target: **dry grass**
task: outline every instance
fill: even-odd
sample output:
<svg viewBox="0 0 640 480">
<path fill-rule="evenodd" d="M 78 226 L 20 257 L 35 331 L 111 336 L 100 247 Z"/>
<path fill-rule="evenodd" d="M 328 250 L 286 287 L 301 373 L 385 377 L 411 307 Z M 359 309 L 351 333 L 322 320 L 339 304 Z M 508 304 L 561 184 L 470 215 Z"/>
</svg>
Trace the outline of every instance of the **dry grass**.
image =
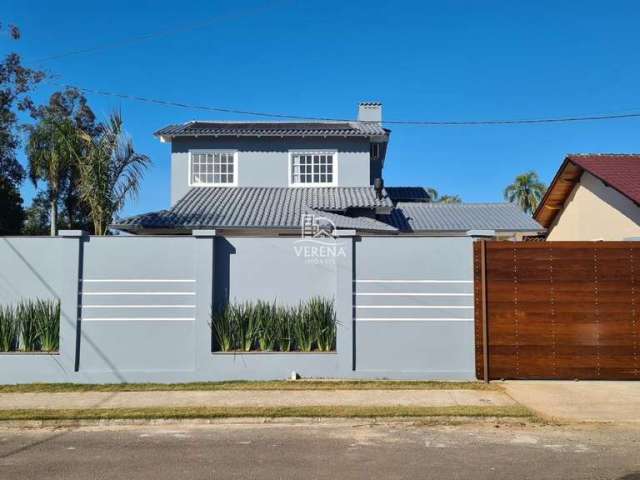
<svg viewBox="0 0 640 480">
<path fill-rule="evenodd" d="M 370 418 L 379 417 L 383 418 L 404 417 L 424 418 L 429 417 L 501 417 L 534 419 L 534 414 L 523 406 L 462 406 L 428 407 L 390 406 L 379 407 L 371 406 L 313 406 L 291 407 L 200 407 L 146 408 L 132 409 L 128 408 L 106 409 L 74 409 L 54 410 L 44 409 L 22 410 L 0 410 L 0 421 L 88 420 L 104 420 L 127 419 L 131 420 L 240 418 L 254 417 L 265 418 L 323 417 L 328 418 Z"/>
<path fill-rule="evenodd" d="M 500 390 L 497 385 L 478 382 L 449 382 L 427 381 L 387 381 L 383 380 L 371 381 L 307 380 L 295 381 L 233 381 L 166 384 L 154 383 L 128 384 L 73 384 L 69 383 L 49 384 L 38 384 L 0 385 L 0 393 L 39 393 L 88 392 L 134 392 L 157 391 L 203 391 L 226 390 L 391 390 L 476 390 L 491 391 Z"/>
</svg>

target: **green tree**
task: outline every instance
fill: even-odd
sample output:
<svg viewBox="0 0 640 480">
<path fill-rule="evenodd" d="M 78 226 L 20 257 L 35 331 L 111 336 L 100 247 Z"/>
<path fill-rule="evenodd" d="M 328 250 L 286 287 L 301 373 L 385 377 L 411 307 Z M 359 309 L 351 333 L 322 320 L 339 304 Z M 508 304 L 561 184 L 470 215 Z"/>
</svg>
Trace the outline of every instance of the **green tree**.
<svg viewBox="0 0 640 480">
<path fill-rule="evenodd" d="M 27 154 L 29 162 L 29 176 L 35 187 L 39 181 L 45 181 L 47 197 L 50 208 L 50 235 L 55 236 L 57 232 L 58 207 L 63 189 L 69 181 L 73 166 L 78 160 L 86 144 L 82 139 L 81 132 L 69 118 L 60 118 L 54 115 L 48 115 L 40 118 L 37 124 L 29 128 L 29 138 L 27 146 Z"/>
<path fill-rule="evenodd" d="M 534 171 L 530 171 L 517 176 L 514 182 L 506 187 L 504 191 L 504 198 L 510 202 L 515 203 L 526 213 L 531 214 L 536 209 L 545 193 L 547 188 L 545 184 L 540 181 L 538 174 Z"/>
<path fill-rule="evenodd" d="M 46 75 L 42 72 L 27 68 L 22 64 L 20 56 L 15 53 L 8 53 L 0 63 L 0 235 L 16 234 L 21 231 L 24 214 L 19 188 L 25 176 L 25 171 L 18 161 L 16 155 L 16 151 L 20 144 L 18 133 L 19 125 L 17 111 L 26 111 L 32 113 L 34 109 L 34 104 L 28 94 Z M 19 40 L 21 34 L 16 26 L 9 25 L 7 29 L 12 40 Z M 0 23 L 0 33 L 4 30 Z"/>
<path fill-rule="evenodd" d="M 36 193 L 32 200 L 31 206 L 24 211 L 25 215 L 24 224 L 22 232 L 26 235 L 48 235 L 50 232 L 50 204 L 47 196 L 47 192 L 41 190 Z"/>
<path fill-rule="evenodd" d="M 458 204 L 462 203 L 462 198 L 458 195 L 442 195 L 437 201 L 438 203 L 449 204 Z"/>
<path fill-rule="evenodd" d="M 48 104 L 38 108 L 34 116 L 37 120 L 52 119 L 59 122 L 69 120 L 80 131 L 94 139 L 99 134 L 100 125 L 96 123 L 96 118 L 86 99 L 77 89 L 68 88 L 63 91 L 53 93 L 50 98 Z M 89 207 L 81 198 L 79 184 L 79 166 L 77 161 L 70 161 L 61 182 L 57 205 L 58 215 L 56 222 L 58 228 L 79 229 L 91 232 L 93 224 L 90 217 Z M 39 198 L 35 198 L 31 205 L 26 212 L 25 233 L 34 234 L 50 229 L 50 207 L 46 205 L 39 191 Z M 82 157 L 86 156 L 91 142 L 77 142 L 77 156 Z"/>
<path fill-rule="evenodd" d="M 435 203 L 463 203 L 459 195 L 444 195 L 440 196 L 437 190 L 431 187 L 428 187 L 425 189 L 429 197 L 429 201 Z"/>
<path fill-rule="evenodd" d="M 79 164 L 81 197 L 89 207 L 96 235 L 105 235 L 114 217 L 123 207 L 127 200 L 137 195 L 142 177 L 151 162 L 147 156 L 136 152 L 131 138 L 124 132 L 122 116 L 118 113 L 113 113 L 106 124 L 102 125 L 99 135 L 91 141 L 91 147 L 88 155 L 80 159 Z"/>
<path fill-rule="evenodd" d="M 5 235 L 13 235 L 21 232 L 24 216 L 24 211 L 22 205 L 22 199 L 20 193 L 14 185 L 10 183 L 7 179 L 0 175 L 0 236 Z"/>
</svg>

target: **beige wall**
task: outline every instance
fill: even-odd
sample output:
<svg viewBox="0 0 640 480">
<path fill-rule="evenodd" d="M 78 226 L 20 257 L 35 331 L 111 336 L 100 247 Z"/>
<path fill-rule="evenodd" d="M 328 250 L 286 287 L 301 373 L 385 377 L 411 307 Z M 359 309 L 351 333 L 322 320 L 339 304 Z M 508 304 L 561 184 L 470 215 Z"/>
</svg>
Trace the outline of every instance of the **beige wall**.
<svg viewBox="0 0 640 480">
<path fill-rule="evenodd" d="M 565 203 L 564 209 L 560 212 L 549 229 L 548 240 L 572 241 L 583 240 L 587 241 L 598 240 L 623 240 L 630 237 L 640 237 L 640 208 L 629 199 L 612 188 L 605 186 L 603 182 L 587 172 L 585 172 Z"/>
</svg>

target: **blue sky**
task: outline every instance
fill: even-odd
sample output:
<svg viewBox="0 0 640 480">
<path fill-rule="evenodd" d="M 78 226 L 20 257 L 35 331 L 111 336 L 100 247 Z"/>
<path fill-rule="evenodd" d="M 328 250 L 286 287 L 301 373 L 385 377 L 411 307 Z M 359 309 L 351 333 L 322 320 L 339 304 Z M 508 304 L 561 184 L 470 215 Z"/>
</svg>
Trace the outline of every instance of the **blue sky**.
<svg viewBox="0 0 640 480">
<path fill-rule="evenodd" d="M 538 117 L 640 111 L 640 76 L 638 23 L 640 3 L 609 1 L 538 1 L 534 2 L 492 1 L 407 2 L 326 0 L 322 2 L 279 1 L 189 2 L 161 1 L 59 2 L 4 0 L 0 8 L 1 20 L 21 27 L 23 38 L 17 43 L 0 36 L 0 55 L 12 49 L 22 54 L 26 64 L 35 66 L 42 57 L 122 41 L 131 37 L 158 31 L 174 32 L 145 41 L 131 42 L 115 48 L 46 61 L 40 65 L 62 82 L 89 88 L 195 104 L 324 117 L 354 117 L 359 100 L 381 100 L 386 120 L 467 120 Z M 517 174 L 533 168 L 548 183 L 567 152 L 640 152 L 640 119 L 548 125 L 472 127 L 393 126 L 385 171 L 385 184 L 435 186 L 441 193 L 458 194 L 466 201 L 501 201 L 503 188 Z M 154 165 L 145 178 L 140 198 L 125 208 L 125 215 L 169 206 L 169 145 L 159 143 L 151 134 L 160 126 L 195 119 L 252 118 L 178 109 L 88 94 L 89 102 L 100 119 L 119 108 L 138 150 L 151 156 Z M 34 97 L 44 102 L 57 87 L 43 84 Z M 34 188 L 26 184 L 22 190 L 28 204 Z M 204 28 L 188 29 L 206 23 Z"/>
</svg>

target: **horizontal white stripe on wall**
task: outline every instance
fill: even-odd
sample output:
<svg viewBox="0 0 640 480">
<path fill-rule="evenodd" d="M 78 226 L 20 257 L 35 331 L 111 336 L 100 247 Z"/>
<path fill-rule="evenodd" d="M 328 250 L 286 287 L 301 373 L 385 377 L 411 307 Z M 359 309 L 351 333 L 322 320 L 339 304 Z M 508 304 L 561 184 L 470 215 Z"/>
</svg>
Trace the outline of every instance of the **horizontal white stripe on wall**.
<svg viewBox="0 0 640 480">
<path fill-rule="evenodd" d="M 185 322 L 194 322 L 196 318 L 186 317 L 125 317 L 113 317 L 109 318 L 81 318 L 81 322 L 107 322 L 130 321 L 151 321 L 155 322 L 162 321 Z"/>
<path fill-rule="evenodd" d="M 385 292 L 357 292 L 356 295 L 359 296 L 473 296 L 473 293 L 407 293 Z"/>
<path fill-rule="evenodd" d="M 122 304 L 114 305 L 89 305 L 83 304 L 82 306 L 83 308 L 104 309 L 120 309 L 133 308 L 131 309 L 140 308 L 155 308 L 159 309 L 170 308 L 195 308 L 195 305 L 150 305 L 152 304 L 144 305 L 120 305 Z"/>
<path fill-rule="evenodd" d="M 473 309 L 473 306 L 456 306 L 418 305 L 357 305 L 356 308 L 361 309 Z"/>
<path fill-rule="evenodd" d="M 80 279 L 81 282 L 88 283 L 195 283 L 195 279 Z"/>
<path fill-rule="evenodd" d="M 356 321 L 359 322 L 472 322 L 475 320 L 472 318 L 415 318 L 357 318 Z"/>
<path fill-rule="evenodd" d="M 354 280 L 354 282 L 359 283 L 438 283 L 461 284 L 459 283 L 470 284 L 474 282 L 471 280 L 379 280 L 367 279 L 365 280 Z"/>
<path fill-rule="evenodd" d="M 86 296 L 97 296 L 120 295 L 133 295 L 137 296 L 148 295 L 159 296 L 157 295 L 178 296 L 194 296 L 196 292 L 81 292 L 81 295 Z"/>
</svg>

